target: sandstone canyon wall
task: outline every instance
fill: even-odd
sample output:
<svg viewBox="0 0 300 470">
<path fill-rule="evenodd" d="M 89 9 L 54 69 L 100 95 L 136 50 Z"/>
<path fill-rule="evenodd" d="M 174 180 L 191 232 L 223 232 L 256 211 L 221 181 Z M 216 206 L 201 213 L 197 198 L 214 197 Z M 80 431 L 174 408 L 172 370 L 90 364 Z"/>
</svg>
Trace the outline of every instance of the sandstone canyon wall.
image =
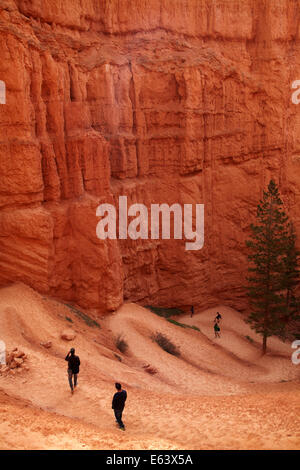
<svg viewBox="0 0 300 470">
<path fill-rule="evenodd" d="M 0 79 L 6 83 L 6 104 L 0 107 L 0 284 L 21 280 L 42 292 L 103 312 L 115 309 L 125 300 L 169 306 L 196 305 L 206 307 L 221 302 L 239 309 L 247 307 L 243 291 L 246 257 L 244 244 L 262 191 L 272 177 L 278 182 L 285 203 L 300 235 L 300 107 L 291 102 L 291 83 L 300 77 L 300 4 L 296 0 L 0 0 Z M 201 251 L 185 251 L 184 240 L 98 240 L 95 233 L 97 221 L 96 208 L 102 202 L 116 203 L 119 195 L 128 195 L 128 203 L 205 203 L 205 244 Z"/>
</svg>

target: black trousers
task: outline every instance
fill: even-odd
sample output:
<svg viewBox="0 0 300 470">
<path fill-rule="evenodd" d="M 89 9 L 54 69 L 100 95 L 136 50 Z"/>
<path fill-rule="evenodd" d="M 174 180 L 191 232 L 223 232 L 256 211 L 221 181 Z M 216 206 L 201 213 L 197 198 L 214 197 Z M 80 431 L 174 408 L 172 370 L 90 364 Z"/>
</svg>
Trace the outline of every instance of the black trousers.
<svg viewBox="0 0 300 470">
<path fill-rule="evenodd" d="M 74 375 L 74 387 L 78 386 L 77 385 L 77 374 L 74 374 L 72 370 L 70 369 L 68 369 L 68 377 L 71 390 L 73 391 L 73 383 L 72 379 Z"/>
<path fill-rule="evenodd" d="M 122 420 L 122 418 L 123 408 L 122 410 L 118 410 L 114 409 L 114 411 L 115 417 L 118 423 L 121 428 L 124 428 L 124 424 Z"/>
</svg>

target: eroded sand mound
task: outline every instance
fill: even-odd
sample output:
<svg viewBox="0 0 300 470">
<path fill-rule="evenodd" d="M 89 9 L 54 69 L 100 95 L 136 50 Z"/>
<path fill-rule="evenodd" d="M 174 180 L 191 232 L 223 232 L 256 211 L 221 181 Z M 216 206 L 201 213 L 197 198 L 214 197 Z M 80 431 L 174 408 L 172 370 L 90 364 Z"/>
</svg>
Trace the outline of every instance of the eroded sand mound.
<svg viewBox="0 0 300 470">
<path fill-rule="evenodd" d="M 127 304 L 109 317 L 99 320 L 101 328 L 82 312 L 40 295 L 28 287 L 19 284 L 0 290 L 0 339 L 4 340 L 9 350 L 18 347 L 26 354 L 28 370 L 12 375 L 0 375 L 0 448 L 135 449 L 300 448 L 299 413 L 300 409 L 299 370 L 291 362 L 291 346 L 272 338 L 269 342 L 270 352 L 263 358 L 260 352 L 260 339 L 243 321 L 240 314 L 231 309 L 220 306 L 195 315 L 175 319 L 180 322 L 198 327 L 200 331 L 178 326 L 137 305 Z M 125 434 L 116 428 L 112 414 L 111 402 L 115 381 L 120 381 L 128 391 L 128 400 L 123 417 L 127 427 Z M 82 361 L 78 388 L 72 397 L 68 387 L 65 356 L 70 347 L 75 347 Z M 176 357 L 162 350 L 152 338 L 157 331 L 169 338 L 179 348 L 180 356 Z M 222 313 L 221 339 L 214 339 L 213 320 L 217 309 Z M 122 335 L 128 346 L 124 354 L 115 347 L 115 337 Z M 67 341 L 60 336 L 65 329 L 73 329 L 75 340 Z M 146 365 L 153 370 L 148 374 Z"/>
</svg>

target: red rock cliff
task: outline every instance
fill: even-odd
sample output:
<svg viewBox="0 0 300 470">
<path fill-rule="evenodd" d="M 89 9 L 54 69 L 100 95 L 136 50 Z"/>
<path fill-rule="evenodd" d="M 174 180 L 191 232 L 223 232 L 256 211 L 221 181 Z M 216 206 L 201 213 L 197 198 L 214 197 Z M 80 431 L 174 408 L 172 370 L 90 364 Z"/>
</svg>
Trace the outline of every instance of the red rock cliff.
<svg viewBox="0 0 300 470">
<path fill-rule="evenodd" d="M 272 176 L 278 182 L 287 208 L 300 233 L 300 107 L 291 102 L 291 83 L 300 77 L 300 6 L 296 0 L 86 0 L 0 0 L 0 79 L 6 83 L 6 104 L 0 106 L 0 284 L 20 279 L 41 291 L 104 311 L 115 309 L 124 299 L 168 306 L 196 304 L 205 307 L 221 301 L 239 309 L 246 305 L 242 289 L 246 267 L 244 243 L 262 191 Z M 186 252 L 183 240 L 103 241 L 96 239 L 96 207 L 102 202 L 115 202 L 119 195 L 127 195 L 130 203 L 205 203 L 205 244 L 203 250 Z"/>
</svg>

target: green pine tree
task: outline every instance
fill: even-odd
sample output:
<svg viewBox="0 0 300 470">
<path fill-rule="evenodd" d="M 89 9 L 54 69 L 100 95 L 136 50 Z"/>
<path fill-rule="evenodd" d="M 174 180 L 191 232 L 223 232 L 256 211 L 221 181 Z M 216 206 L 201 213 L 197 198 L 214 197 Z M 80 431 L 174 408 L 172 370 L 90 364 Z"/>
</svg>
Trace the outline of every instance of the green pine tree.
<svg viewBox="0 0 300 470">
<path fill-rule="evenodd" d="M 267 338 L 272 335 L 278 333 L 282 326 L 283 298 L 283 274 L 285 266 L 284 261 L 285 246 L 288 235 L 288 219 L 282 208 L 283 204 L 280 198 L 279 191 L 274 181 L 271 180 L 268 186 L 268 190 L 263 192 L 263 197 L 257 208 L 257 225 L 251 224 L 251 240 L 246 242 L 249 249 L 249 254 L 248 258 L 250 262 L 247 291 L 251 310 L 250 314 L 246 320 L 256 332 L 262 335 L 263 339 L 262 350 L 264 355 L 266 353 L 267 343 Z"/>
</svg>

